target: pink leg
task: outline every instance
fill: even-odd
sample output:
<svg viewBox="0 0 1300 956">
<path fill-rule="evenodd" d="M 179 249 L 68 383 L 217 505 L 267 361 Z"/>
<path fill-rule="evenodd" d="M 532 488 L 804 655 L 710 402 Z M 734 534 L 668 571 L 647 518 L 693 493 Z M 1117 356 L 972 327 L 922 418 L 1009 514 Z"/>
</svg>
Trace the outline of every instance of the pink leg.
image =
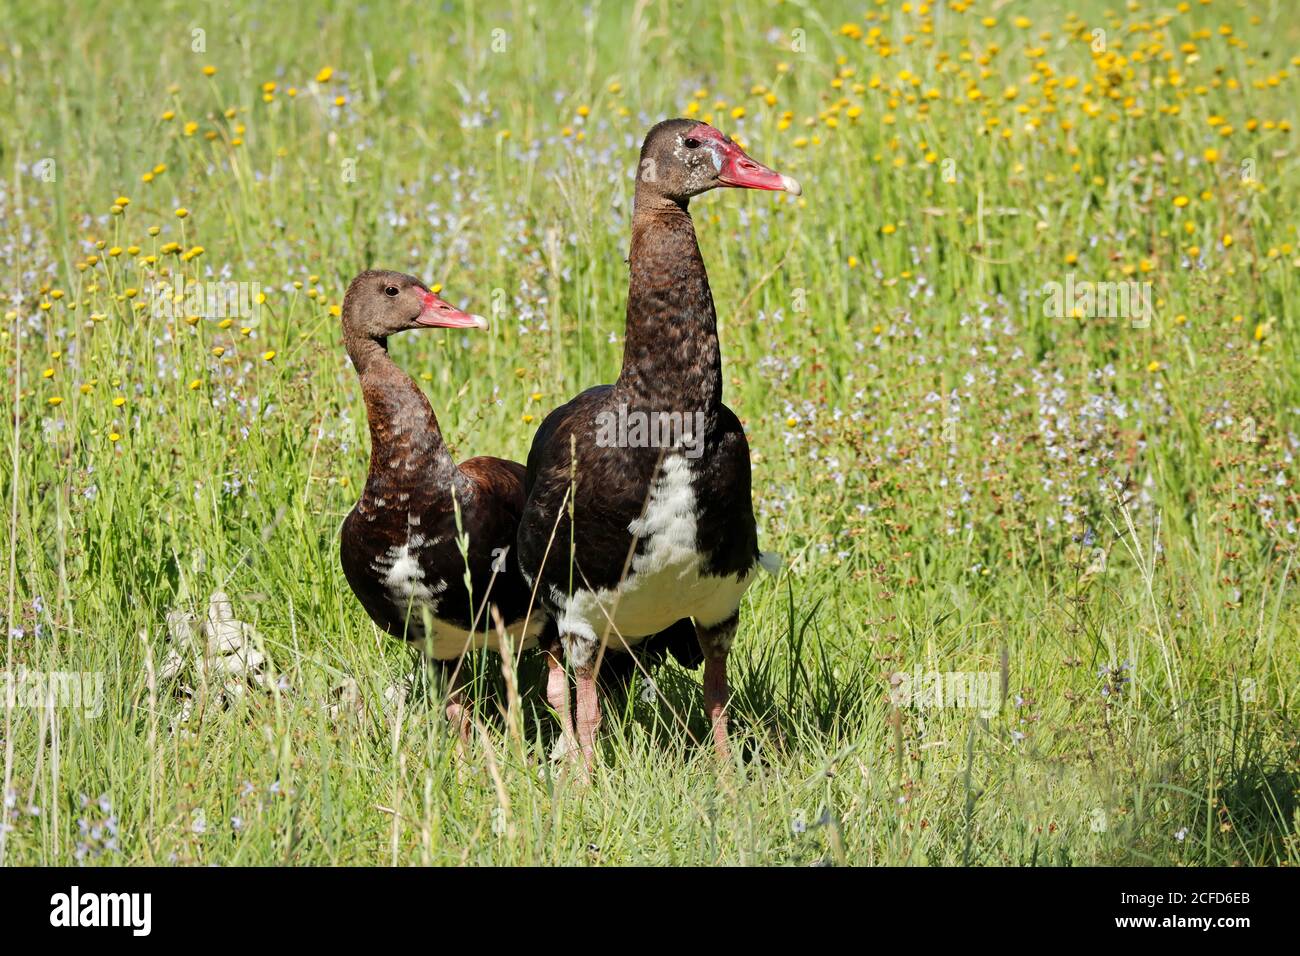
<svg viewBox="0 0 1300 956">
<path fill-rule="evenodd" d="M 441 662 L 441 669 L 447 682 L 445 713 L 447 719 L 457 731 L 461 744 L 467 744 L 472 738 L 472 702 L 466 688 L 471 680 L 465 660 Z"/>
<path fill-rule="evenodd" d="M 705 708 L 711 722 L 716 753 L 723 758 L 728 758 L 730 754 L 727 729 L 728 723 L 726 710 L 730 694 L 726 671 L 727 659 L 738 621 L 738 615 L 710 628 L 697 627 L 700 645 L 705 657 L 703 688 Z"/>
<path fill-rule="evenodd" d="M 591 665 L 575 668 L 575 676 L 577 687 L 577 733 L 586 766 L 590 768 L 594 765 L 595 739 L 601 720 L 601 716 L 594 671 Z"/>
<path fill-rule="evenodd" d="M 472 728 L 471 719 L 472 708 L 467 694 L 462 690 L 451 691 L 445 710 L 448 721 L 457 729 L 461 742 L 466 744 L 470 741 Z"/>
<path fill-rule="evenodd" d="M 726 673 L 726 665 L 727 657 L 725 653 L 721 655 L 706 657 L 704 679 L 704 698 L 706 711 L 711 721 L 716 752 L 720 757 L 727 758 L 730 754 L 727 732 L 727 722 L 726 707 L 729 697 L 729 688 Z"/>
<path fill-rule="evenodd" d="M 560 720 L 566 753 L 576 753 L 576 738 L 570 704 L 570 687 L 561 656 L 561 650 L 558 643 L 545 651 L 548 671 L 546 689 L 548 703 L 556 712 Z"/>
</svg>

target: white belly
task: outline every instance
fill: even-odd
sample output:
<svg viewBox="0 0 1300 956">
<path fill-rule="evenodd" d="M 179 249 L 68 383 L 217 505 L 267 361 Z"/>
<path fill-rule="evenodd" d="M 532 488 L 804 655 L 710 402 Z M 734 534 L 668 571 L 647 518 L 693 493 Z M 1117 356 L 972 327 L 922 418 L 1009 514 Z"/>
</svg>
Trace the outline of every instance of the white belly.
<svg viewBox="0 0 1300 956">
<path fill-rule="evenodd" d="M 644 516 L 629 523 L 628 531 L 645 542 L 640 554 L 634 557 L 626 578 L 616 589 L 578 590 L 569 598 L 553 588 L 551 599 L 562 610 L 557 619 L 560 634 L 608 644 L 616 649 L 625 641 L 631 646 L 686 617 L 693 617 L 700 626 L 711 626 L 729 618 L 737 609 L 755 573 L 754 569 L 742 577 L 705 575 L 697 543 L 696 503 L 688 461 L 679 454 L 666 458 Z"/>
<path fill-rule="evenodd" d="M 472 634 L 465 628 L 443 621 L 433 617 L 429 629 L 420 624 L 419 631 L 423 636 L 418 643 L 424 653 L 436 660 L 454 660 L 470 650 L 486 649 L 501 653 L 501 637 L 489 621 L 486 634 L 481 628 Z M 528 623 L 527 632 L 522 634 L 523 620 L 507 623 L 505 628 L 510 637 L 513 651 L 535 646 L 545 621 L 545 613 L 535 609 Z M 412 623 L 417 619 L 413 613 Z"/>
</svg>

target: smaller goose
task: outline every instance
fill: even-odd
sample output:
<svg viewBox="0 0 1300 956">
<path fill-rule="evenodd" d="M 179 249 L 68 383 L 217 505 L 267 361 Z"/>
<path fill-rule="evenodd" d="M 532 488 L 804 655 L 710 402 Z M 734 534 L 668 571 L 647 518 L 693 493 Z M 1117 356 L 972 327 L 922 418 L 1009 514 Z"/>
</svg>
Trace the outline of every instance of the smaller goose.
<svg viewBox="0 0 1300 956">
<path fill-rule="evenodd" d="M 409 641 L 451 673 L 446 714 L 465 739 L 470 732 L 470 707 L 455 664 L 469 650 L 487 647 L 499 651 L 499 640 L 485 598 L 495 607 L 517 645 L 534 645 L 547 617 L 536 608 L 528 619 L 527 634 L 520 636 L 528 612 L 529 592 L 519 573 L 514 544 L 524 500 L 524 466 L 494 457 L 474 457 L 457 465 L 446 446 L 432 408 L 420 388 L 390 358 L 386 341 L 391 334 L 418 328 L 487 328 L 486 319 L 455 309 L 414 276 L 390 271 L 365 271 L 352 280 L 341 308 L 344 345 L 361 382 L 371 436 L 369 471 L 361 498 L 342 524 L 340 561 L 350 587 L 372 620 L 392 636 Z M 548 697 L 559 703 L 559 687 L 564 689 L 561 719 L 567 718 L 568 689 L 556 647 L 548 660 L 551 665 Z M 456 507 L 469 545 L 465 556 L 458 547 Z M 467 567 L 471 589 L 464 586 Z"/>
</svg>

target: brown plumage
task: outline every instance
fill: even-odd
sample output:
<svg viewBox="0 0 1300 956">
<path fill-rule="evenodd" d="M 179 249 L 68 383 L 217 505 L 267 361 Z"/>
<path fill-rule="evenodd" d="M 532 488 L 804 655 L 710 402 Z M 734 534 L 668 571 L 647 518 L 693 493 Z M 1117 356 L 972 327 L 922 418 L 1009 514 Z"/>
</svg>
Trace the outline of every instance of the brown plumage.
<svg viewBox="0 0 1300 956">
<path fill-rule="evenodd" d="M 344 341 L 360 380 L 371 436 L 370 468 L 361 497 L 342 525 L 340 559 L 348 583 L 373 622 L 393 636 L 413 643 L 434 660 L 453 666 L 469 648 L 498 647 L 497 632 L 489 608 L 494 605 L 517 645 L 534 643 L 545 621 L 545 613 L 537 609 L 522 632 L 530 595 L 518 572 L 514 541 L 524 501 L 524 466 L 492 457 L 474 457 L 457 466 L 446 446 L 434 413 L 422 390 L 392 360 L 387 351 L 387 336 L 404 330 L 423 327 L 482 328 L 485 320 L 453 309 L 414 277 L 395 272 L 367 271 L 352 280 L 341 311 Z M 453 681 L 448 714 L 467 734 L 469 721 L 463 693 Z M 457 544 L 456 506 L 469 551 L 463 556 Z M 463 581 L 468 567 L 470 588 Z"/>
<path fill-rule="evenodd" d="M 736 627 L 739 602 L 760 561 L 751 497 L 748 446 L 738 418 L 722 401 L 722 374 L 714 305 L 688 208 L 690 197 L 719 186 L 800 191 L 798 183 L 753 161 L 715 128 L 692 120 L 672 120 L 656 125 L 646 137 L 640 156 L 632 230 L 624 364 L 616 384 L 591 388 L 549 415 L 536 435 L 528 459 L 528 500 L 518 533 L 521 567 L 553 619 L 578 683 L 578 737 L 590 761 L 599 714 L 593 672 L 607 650 L 616 654 L 667 628 L 679 639 L 693 630 L 705 662 L 705 697 L 719 751 L 726 752 L 726 658 Z M 672 441 L 607 440 L 611 416 L 681 425 Z"/>
</svg>

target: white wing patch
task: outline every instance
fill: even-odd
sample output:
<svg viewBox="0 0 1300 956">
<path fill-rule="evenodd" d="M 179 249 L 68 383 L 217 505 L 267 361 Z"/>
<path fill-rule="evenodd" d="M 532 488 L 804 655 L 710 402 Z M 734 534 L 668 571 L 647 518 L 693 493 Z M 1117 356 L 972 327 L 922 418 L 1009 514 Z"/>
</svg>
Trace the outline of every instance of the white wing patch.
<svg viewBox="0 0 1300 956">
<path fill-rule="evenodd" d="M 486 634 L 481 627 L 472 634 L 466 627 L 443 620 L 438 615 L 440 596 L 449 588 L 446 579 L 427 583 L 419 558 L 419 550 L 442 544 L 442 538 L 427 540 L 421 535 L 412 533 L 403 545 L 390 548 L 386 555 L 372 563 L 373 570 L 380 574 L 390 599 L 404 617 L 411 640 L 422 645 L 425 653 L 437 660 L 452 660 L 471 649 L 487 648 L 499 652 L 500 637 L 490 625 Z M 522 642 L 523 647 L 534 646 L 545 621 L 545 615 L 535 609 Z M 505 625 L 518 642 L 522 620 Z M 425 609 L 432 623 L 432 628 L 425 629 Z"/>
<path fill-rule="evenodd" d="M 387 554 L 372 565 L 374 570 L 383 575 L 383 581 L 391 600 L 401 608 L 412 608 L 411 621 L 412 630 L 423 627 L 418 609 L 426 605 L 435 616 L 439 603 L 435 598 L 447 589 L 446 580 L 437 581 L 431 586 L 424 581 L 424 573 L 418 557 L 419 549 L 426 546 L 436 546 L 440 539 L 429 542 L 420 534 L 410 534 L 403 545 L 390 548 Z"/>
<path fill-rule="evenodd" d="M 644 516 L 629 522 L 628 531 L 638 538 L 649 538 L 649 543 L 642 553 L 633 559 L 632 574 L 650 574 L 694 560 L 697 565 L 695 493 L 691 483 L 690 465 L 683 456 L 673 455 L 665 460 L 661 474 L 656 483 Z"/>
</svg>

